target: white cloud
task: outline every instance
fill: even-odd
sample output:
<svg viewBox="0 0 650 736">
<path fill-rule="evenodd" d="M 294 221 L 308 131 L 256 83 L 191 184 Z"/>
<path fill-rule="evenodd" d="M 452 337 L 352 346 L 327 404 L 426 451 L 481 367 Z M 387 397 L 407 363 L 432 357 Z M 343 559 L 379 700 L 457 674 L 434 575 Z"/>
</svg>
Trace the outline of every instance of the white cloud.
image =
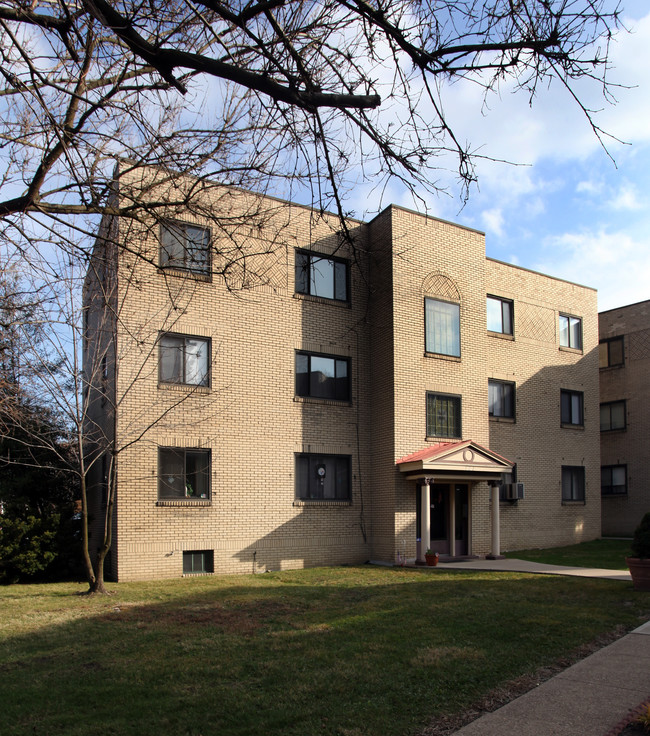
<svg viewBox="0 0 650 736">
<path fill-rule="evenodd" d="M 631 211 L 643 209 L 645 205 L 639 199 L 637 189 L 635 186 L 629 183 L 625 183 L 619 188 L 614 197 L 609 203 L 610 207 L 615 210 Z"/>
<path fill-rule="evenodd" d="M 484 210 L 481 216 L 484 231 L 497 237 L 502 237 L 504 233 L 503 227 L 504 223 L 504 218 L 502 210 L 497 208 L 486 210 Z"/>
<path fill-rule="evenodd" d="M 552 251 L 552 261 L 540 261 L 532 266 L 535 270 L 599 289 L 599 311 L 649 299 L 650 293 L 650 234 L 643 242 L 622 230 L 612 231 L 602 229 L 597 231 L 588 231 L 568 233 L 547 239 L 544 243 L 544 249 Z"/>
<path fill-rule="evenodd" d="M 597 195 L 601 193 L 604 187 L 604 182 L 601 180 L 585 180 L 579 182 L 576 187 L 576 192 L 582 194 Z"/>
</svg>

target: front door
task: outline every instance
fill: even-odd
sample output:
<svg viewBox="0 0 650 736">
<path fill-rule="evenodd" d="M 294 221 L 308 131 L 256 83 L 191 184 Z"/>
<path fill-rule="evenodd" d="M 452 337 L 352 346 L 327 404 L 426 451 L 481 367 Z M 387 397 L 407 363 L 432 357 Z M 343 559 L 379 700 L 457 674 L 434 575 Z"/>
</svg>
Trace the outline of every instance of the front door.
<svg viewBox="0 0 650 736">
<path fill-rule="evenodd" d="M 445 484 L 432 484 L 430 491 L 430 502 L 431 506 L 430 515 L 430 530 L 431 530 L 429 547 L 433 550 L 446 555 L 450 555 L 449 525 L 450 521 L 449 490 L 449 485 Z"/>
<path fill-rule="evenodd" d="M 424 549 L 430 548 L 442 555 L 459 556 L 467 555 L 469 550 L 469 493 L 467 484 L 432 484 L 430 488 L 430 539 L 428 545 L 424 539 Z M 418 537 L 420 526 L 419 512 L 420 506 L 420 488 L 418 487 L 417 499 Z M 454 548 L 452 551 L 452 536 L 450 532 L 453 527 L 454 533 L 453 538 Z"/>
<path fill-rule="evenodd" d="M 455 556 L 463 556 L 468 554 L 469 510 L 469 496 L 467 484 L 456 484 L 454 487 L 455 519 Z"/>
</svg>

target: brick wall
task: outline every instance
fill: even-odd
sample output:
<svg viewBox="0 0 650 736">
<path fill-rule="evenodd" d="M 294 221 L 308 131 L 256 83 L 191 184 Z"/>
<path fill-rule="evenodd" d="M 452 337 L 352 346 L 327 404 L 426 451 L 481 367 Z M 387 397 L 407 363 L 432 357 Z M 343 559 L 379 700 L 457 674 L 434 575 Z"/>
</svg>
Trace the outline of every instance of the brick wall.
<svg viewBox="0 0 650 736">
<path fill-rule="evenodd" d="M 341 237 L 337 218 L 275 200 L 214 186 L 191 214 L 169 205 L 172 218 L 210 228 L 214 247 L 211 277 L 158 268 L 160 231 L 155 221 L 120 221 L 119 240 L 130 248 L 121 252 L 115 308 L 117 329 L 115 402 L 117 414 L 118 485 L 114 569 L 120 580 L 182 575 L 183 552 L 206 549 L 214 554 L 214 572 L 249 572 L 376 559 L 393 561 L 398 551 L 415 556 L 416 484 L 400 475 L 394 460 L 436 441 L 426 437 L 426 392 L 460 395 L 462 404 L 462 435 L 516 461 L 527 498 L 513 506 L 502 504 L 502 546 L 506 549 L 568 543 L 598 536 L 600 531 L 596 300 L 594 291 L 486 259 L 482 233 L 392 206 L 368 224 L 349 221 L 352 244 Z M 204 448 L 211 452 L 211 498 L 199 502 L 159 503 L 158 452 L 159 448 Z M 295 499 L 295 454 L 316 453 L 351 457 L 351 502 L 302 502 Z M 208 387 L 173 385 L 159 381 L 159 338 L 164 332 L 198 337 L 210 342 L 210 379 Z M 322 400 L 295 396 L 295 351 L 349 358 L 351 401 Z M 350 301 L 346 303 L 294 293 L 296 248 L 350 260 Z M 460 304 L 461 346 L 459 359 L 424 352 L 424 301 L 427 296 Z M 490 510 L 487 484 L 473 486 L 469 499 L 470 550 L 477 555 L 490 551 Z M 514 423 L 488 421 L 488 378 L 510 380 L 517 384 L 517 414 Z M 486 296 L 488 292 L 515 301 L 515 339 L 494 336 L 486 331 Z M 586 503 L 561 503 L 561 466 L 584 465 L 587 479 Z M 585 392 L 585 423 L 580 429 L 560 427 L 560 388 Z M 559 311 L 582 317 L 584 344 L 580 351 L 560 350 L 557 333 Z M 132 183 L 153 197 L 169 191 L 145 173 Z"/>
<path fill-rule="evenodd" d="M 626 415 L 625 428 L 601 432 L 601 464 L 605 466 L 625 465 L 627 469 L 627 493 L 620 495 L 602 495 L 602 529 L 604 535 L 630 536 L 646 512 L 650 511 L 650 467 L 647 461 L 648 448 L 650 444 L 650 392 L 648 388 L 648 378 L 650 374 L 650 300 L 600 313 L 599 318 L 600 336 L 602 340 L 622 336 L 624 343 L 624 364 L 600 368 L 600 402 L 625 401 Z"/>
</svg>

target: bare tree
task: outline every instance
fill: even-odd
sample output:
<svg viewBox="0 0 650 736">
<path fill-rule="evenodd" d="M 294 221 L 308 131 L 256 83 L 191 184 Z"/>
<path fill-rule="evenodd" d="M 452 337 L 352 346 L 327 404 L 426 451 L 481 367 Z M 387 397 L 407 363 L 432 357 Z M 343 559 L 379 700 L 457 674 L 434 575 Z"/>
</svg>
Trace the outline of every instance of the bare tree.
<svg viewBox="0 0 650 736">
<path fill-rule="evenodd" d="M 602 134 L 578 95 L 576 83 L 586 78 L 599 82 L 608 96 L 607 64 L 609 40 L 620 22 L 617 0 L 374 0 L 265 0 L 257 1 L 180 0 L 164 3 L 153 0 L 39 0 L 32 2 L 0 1 L 0 161 L 3 198 L 0 205 L 4 237 L 21 247 L 64 223 L 77 229 L 66 248 L 89 248 L 87 234 L 98 227 L 85 217 L 118 212 L 110 194 L 116 160 L 157 166 L 166 171 L 282 196 L 296 196 L 314 206 L 344 213 L 346 188 L 362 175 L 380 182 L 395 176 L 414 192 L 439 188 L 439 170 L 453 155 L 465 194 L 475 178 L 471 148 L 457 137 L 444 108 L 444 92 L 453 81 L 482 86 L 487 93 L 509 78 L 521 92 L 533 98 L 539 86 L 555 79 L 581 105 L 598 136 Z M 120 215 L 138 217 L 144 203 L 120 198 Z M 146 208 L 151 212 L 167 205 L 150 199 Z M 187 193 L 186 207 L 192 207 L 192 193 Z"/>
<path fill-rule="evenodd" d="M 104 564 L 111 548 L 118 461 L 121 455 L 137 444 L 157 444 L 150 436 L 157 430 L 183 432 L 185 428 L 179 407 L 188 401 L 206 417 L 212 417 L 214 394 L 201 393 L 199 380 L 195 389 L 159 394 L 142 412 L 121 423 L 119 436 L 115 425 L 121 406 L 150 379 L 158 380 L 160 335 L 175 328 L 194 296 L 192 283 L 170 281 L 161 301 L 135 317 L 122 307 L 132 299 L 132 292 L 148 287 L 146 273 L 151 267 L 146 245 L 136 252 L 116 248 L 115 218 L 107 218 L 98 236 L 93 254 L 88 264 L 61 249 L 23 263 L 21 276 L 10 281 L 16 294 L 37 294 L 36 299 L 15 304 L 10 311 L 12 340 L 19 346 L 20 364 L 30 368 L 19 373 L 16 361 L 4 361 L 5 350 L 0 350 L 14 389 L 0 386 L 0 443 L 10 440 L 22 452 L 0 456 L 0 467 L 7 469 L 34 468 L 64 471 L 72 478 L 80 498 L 83 565 L 91 593 L 105 593 Z M 23 402 L 38 401 L 46 414 L 41 421 L 34 421 L 33 412 L 24 411 L 15 396 L 19 392 Z M 146 238 L 146 229 L 121 235 L 126 241 Z M 119 289 L 117 279 L 118 257 L 123 280 Z M 209 371 L 209 356 L 200 370 Z"/>
</svg>

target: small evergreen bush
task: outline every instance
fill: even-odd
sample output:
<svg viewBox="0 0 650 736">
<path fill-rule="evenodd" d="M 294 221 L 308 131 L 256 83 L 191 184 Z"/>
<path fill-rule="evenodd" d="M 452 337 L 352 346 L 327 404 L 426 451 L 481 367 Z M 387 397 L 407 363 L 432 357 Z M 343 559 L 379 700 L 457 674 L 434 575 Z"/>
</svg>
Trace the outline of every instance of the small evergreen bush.
<svg viewBox="0 0 650 736">
<path fill-rule="evenodd" d="M 640 524 L 635 530 L 631 548 L 634 557 L 645 559 L 650 559 L 650 512 L 647 512 L 642 519 Z"/>
</svg>

